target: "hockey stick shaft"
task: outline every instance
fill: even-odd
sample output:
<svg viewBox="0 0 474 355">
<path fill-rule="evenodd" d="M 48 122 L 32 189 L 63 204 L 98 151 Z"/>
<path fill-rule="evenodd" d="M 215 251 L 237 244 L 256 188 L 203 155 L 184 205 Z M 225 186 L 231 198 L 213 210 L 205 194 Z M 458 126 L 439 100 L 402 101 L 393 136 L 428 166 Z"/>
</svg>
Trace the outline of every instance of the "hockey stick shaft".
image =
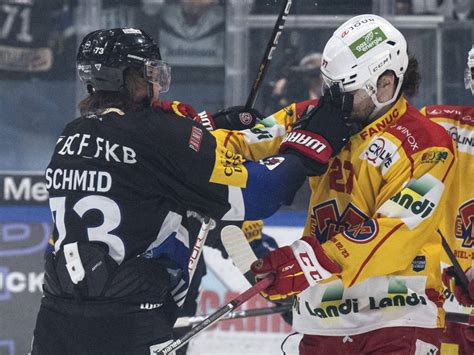
<svg viewBox="0 0 474 355">
<path fill-rule="evenodd" d="M 469 314 L 450 312 L 446 312 L 445 315 L 445 320 L 449 322 L 460 323 L 467 324 L 470 326 L 474 326 L 474 314 Z"/>
<path fill-rule="evenodd" d="M 210 217 L 205 217 L 203 221 L 195 243 L 189 259 L 188 265 L 189 281 L 189 285 L 191 285 L 191 281 L 193 277 L 195 272 L 208 234 L 210 229 L 211 223 L 212 223 Z"/>
<path fill-rule="evenodd" d="M 248 109 L 253 108 L 256 100 L 259 89 L 262 83 L 268 67 L 278 43 L 279 38 L 281 34 L 292 4 L 292 0 L 286 0 L 282 7 L 274 27 L 271 38 L 267 45 L 265 52 L 260 64 L 256 77 L 254 81 L 248 98 L 245 107 Z"/>
<path fill-rule="evenodd" d="M 226 315 L 219 320 L 221 321 L 230 320 L 242 318 L 247 318 L 261 316 L 276 314 L 286 312 L 291 310 L 291 305 L 287 305 L 275 306 L 256 309 L 247 310 L 231 312 Z M 210 316 L 208 315 L 202 315 L 204 316 L 185 317 L 179 318 L 175 324 L 174 328 L 179 328 L 191 326 L 200 322 Z"/>
<path fill-rule="evenodd" d="M 255 295 L 264 290 L 272 284 L 274 280 L 273 275 L 263 279 L 242 293 L 227 304 L 219 309 L 204 320 L 196 325 L 187 333 L 157 353 L 160 355 L 165 355 L 170 353 L 173 351 L 178 349 L 183 346 L 195 336 L 218 321 L 227 314 L 244 303 Z"/>
<path fill-rule="evenodd" d="M 469 281 L 467 277 L 448 244 L 444 236 L 440 230 L 438 228 L 438 234 L 440 235 L 443 248 L 445 251 L 453 266 L 455 273 L 459 280 L 463 289 L 464 290 L 462 291 L 469 292 Z"/>
</svg>

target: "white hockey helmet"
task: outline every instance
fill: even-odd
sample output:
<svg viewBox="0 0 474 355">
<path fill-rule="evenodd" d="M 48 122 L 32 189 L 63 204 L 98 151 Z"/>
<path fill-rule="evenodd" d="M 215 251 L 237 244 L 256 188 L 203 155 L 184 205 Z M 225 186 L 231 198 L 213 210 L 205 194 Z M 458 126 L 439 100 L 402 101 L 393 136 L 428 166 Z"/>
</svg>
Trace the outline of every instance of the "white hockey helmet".
<svg viewBox="0 0 474 355">
<path fill-rule="evenodd" d="M 390 23 L 385 19 L 379 16 L 371 14 L 366 14 L 353 17 L 337 28 L 325 46 L 322 58 L 321 72 L 327 85 L 338 84 L 345 93 L 363 88 L 372 99 L 376 107 L 374 111 L 378 111 L 382 108 L 394 102 L 398 96 L 408 64 L 407 44 L 403 35 Z M 377 78 L 387 70 L 392 70 L 398 79 L 398 84 L 392 99 L 381 104 L 377 98 Z"/>
<path fill-rule="evenodd" d="M 464 77 L 465 83 L 465 87 L 466 89 L 470 89 L 473 95 L 474 95 L 474 44 L 472 48 L 469 52 L 467 60 L 467 67 L 465 71 L 465 79 Z"/>
</svg>

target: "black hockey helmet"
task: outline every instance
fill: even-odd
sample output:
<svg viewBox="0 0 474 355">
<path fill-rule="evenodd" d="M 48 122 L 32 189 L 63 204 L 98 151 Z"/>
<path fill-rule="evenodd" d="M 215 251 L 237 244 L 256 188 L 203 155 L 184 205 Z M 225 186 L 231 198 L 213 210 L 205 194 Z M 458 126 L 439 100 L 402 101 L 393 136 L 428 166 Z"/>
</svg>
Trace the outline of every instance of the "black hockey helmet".
<svg viewBox="0 0 474 355">
<path fill-rule="evenodd" d="M 151 37 L 141 30 L 132 28 L 117 28 L 113 29 L 93 31 L 85 36 L 79 48 L 76 62 L 79 75 L 86 86 L 89 93 L 99 90 L 110 91 L 125 91 L 124 73 L 127 68 L 136 67 L 144 70 L 144 76 L 151 82 L 158 82 L 161 86 L 163 92 L 168 89 L 170 78 L 170 67 L 162 61 L 158 46 Z M 147 77 L 155 68 L 162 69 L 161 74 Z"/>
</svg>

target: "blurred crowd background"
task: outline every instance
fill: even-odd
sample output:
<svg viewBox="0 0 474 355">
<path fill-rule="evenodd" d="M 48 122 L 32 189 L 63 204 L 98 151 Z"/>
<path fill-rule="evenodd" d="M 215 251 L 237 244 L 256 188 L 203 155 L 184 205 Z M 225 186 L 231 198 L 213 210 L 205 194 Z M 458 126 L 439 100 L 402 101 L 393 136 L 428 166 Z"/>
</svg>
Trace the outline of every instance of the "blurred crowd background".
<svg viewBox="0 0 474 355">
<path fill-rule="evenodd" d="M 163 98 L 191 103 L 198 111 L 205 109 L 212 112 L 232 105 L 244 104 L 283 1 L 279 0 L 25 0 L 0 0 L 0 170 L 15 171 L 42 171 L 47 164 L 57 137 L 66 123 L 78 116 L 77 103 L 86 94 L 75 72 L 75 56 L 78 43 L 85 34 L 98 28 L 133 27 L 144 29 L 158 41 L 162 56 L 172 67 L 172 88 Z M 417 57 L 421 66 L 422 80 L 419 94 L 410 100 L 419 108 L 434 103 L 472 104 L 472 99 L 462 85 L 467 53 L 474 41 L 474 0 L 293 0 L 291 12 L 260 92 L 255 107 L 267 115 L 292 102 L 317 97 L 321 87 L 319 74 L 320 52 L 336 27 L 355 14 L 375 13 L 386 17 L 405 34 L 409 45 L 409 51 Z M 304 208 L 305 200 L 295 206 Z"/>
</svg>

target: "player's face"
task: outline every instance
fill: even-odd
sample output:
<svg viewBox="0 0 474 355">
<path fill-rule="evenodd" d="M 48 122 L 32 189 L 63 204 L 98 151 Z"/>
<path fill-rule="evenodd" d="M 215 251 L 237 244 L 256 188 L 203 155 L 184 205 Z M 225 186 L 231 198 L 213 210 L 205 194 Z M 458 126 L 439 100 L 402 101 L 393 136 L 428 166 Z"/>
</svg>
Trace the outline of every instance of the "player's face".
<svg viewBox="0 0 474 355">
<path fill-rule="evenodd" d="M 353 104 L 353 108 L 349 119 L 356 120 L 365 120 L 368 118 L 375 108 L 373 101 L 367 93 L 365 89 L 359 89 L 349 93 L 354 96 Z"/>
</svg>

